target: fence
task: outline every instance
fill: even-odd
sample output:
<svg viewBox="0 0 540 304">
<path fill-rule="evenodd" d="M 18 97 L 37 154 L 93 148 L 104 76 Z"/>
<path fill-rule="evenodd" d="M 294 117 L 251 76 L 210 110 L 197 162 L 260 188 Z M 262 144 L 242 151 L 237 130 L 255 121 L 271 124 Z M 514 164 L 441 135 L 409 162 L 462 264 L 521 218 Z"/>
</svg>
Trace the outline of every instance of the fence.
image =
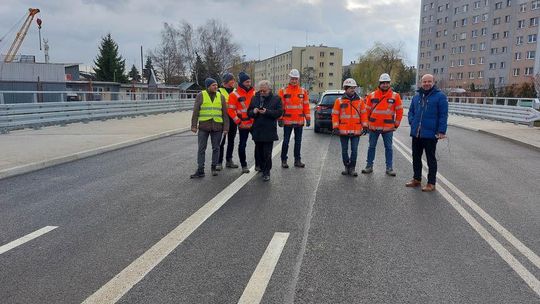
<svg viewBox="0 0 540 304">
<path fill-rule="evenodd" d="M 481 118 L 486 119 L 505 121 L 533 126 L 536 121 L 540 121 L 540 112 L 536 110 L 540 107 L 540 103 L 539 99 L 523 98 L 480 97 L 452 97 L 448 97 L 449 105 L 449 113 L 454 114 Z M 411 104 L 409 99 L 403 101 L 404 106 L 408 108 Z"/>
</svg>

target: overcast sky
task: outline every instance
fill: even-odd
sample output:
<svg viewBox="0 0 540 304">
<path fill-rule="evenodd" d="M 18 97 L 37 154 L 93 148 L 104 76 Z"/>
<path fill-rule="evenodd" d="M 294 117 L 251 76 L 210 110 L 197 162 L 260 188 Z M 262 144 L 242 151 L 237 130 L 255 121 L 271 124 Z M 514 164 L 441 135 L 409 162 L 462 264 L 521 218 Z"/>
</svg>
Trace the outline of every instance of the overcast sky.
<svg viewBox="0 0 540 304">
<path fill-rule="evenodd" d="M 42 11 L 38 16 L 43 20 L 41 36 L 49 40 L 51 62 L 93 64 L 101 37 L 110 32 L 126 62 L 127 70 L 133 64 L 140 68 L 140 45 L 145 52 L 159 44 L 161 30 L 164 22 L 178 25 L 180 20 L 185 20 L 197 27 L 208 19 L 215 18 L 226 24 L 233 34 L 232 39 L 240 45 L 247 59 L 259 59 L 259 44 L 261 59 L 290 50 L 292 46 L 306 46 L 306 30 L 308 44 L 335 46 L 343 49 L 345 65 L 356 59 L 376 41 L 396 44 L 402 43 L 407 64 L 416 66 L 420 7 L 420 0 L 273 0 L 259 1 L 237 0 L 52 0 L 46 1 L 2 0 L 0 4 L 0 39 L 27 13 L 28 7 L 37 7 Z M 36 55 L 38 61 L 44 61 L 43 51 L 39 51 L 38 30 L 34 20 L 19 53 Z M 5 54 L 14 38 L 18 27 L 0 43 L 0 53 Z"/>
</svg>

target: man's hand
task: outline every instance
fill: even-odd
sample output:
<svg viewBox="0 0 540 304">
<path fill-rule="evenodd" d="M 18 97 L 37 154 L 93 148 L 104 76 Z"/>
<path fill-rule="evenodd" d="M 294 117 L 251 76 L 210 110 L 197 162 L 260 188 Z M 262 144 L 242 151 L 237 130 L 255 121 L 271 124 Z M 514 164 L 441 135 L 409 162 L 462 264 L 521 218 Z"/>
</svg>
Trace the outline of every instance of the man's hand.
<svg viewBox="0 0 540 304">
<path fill-rule="evenodd" d="M 362 129 L 361 135 L 365 135 L 368 134 L 369 129 L 368 128 L 367 126 L 364 126 Z"/>
<path fill-rule="evenodd" d="M 266 108 L 263 108 L 259 110 L 260 115 L 261 114 L 265 114 L 267 110 Z"/>
<path fill-rule="evenodd" d="M 197 127 L 192 127 L 191 130 L 193 133 L 197 133 Z"/>
<path fill-rule="evenodd" d="M 256 114 L 260 112 L 259 108 L 254 108 L 254 110 L 253 110 L 255 114 Z"/>
<path fill-rule="evenodd" d="M 306 126 L 309 127 L 310 127 L 311 123 L 311 121 L 310 120 L 306 120 Z"/>
<path fill-rule="evenodd" d="M 446 138 L 446 135 L 443 133 L 438 133 L 437 135 L 436 133 L 436 138 L 438 139 L 442 139 Z"/>
<path fill-rule="evenodd" d="M 223 135 L 227 135 L 228 131 L 223 131 Z"/>
</svg>

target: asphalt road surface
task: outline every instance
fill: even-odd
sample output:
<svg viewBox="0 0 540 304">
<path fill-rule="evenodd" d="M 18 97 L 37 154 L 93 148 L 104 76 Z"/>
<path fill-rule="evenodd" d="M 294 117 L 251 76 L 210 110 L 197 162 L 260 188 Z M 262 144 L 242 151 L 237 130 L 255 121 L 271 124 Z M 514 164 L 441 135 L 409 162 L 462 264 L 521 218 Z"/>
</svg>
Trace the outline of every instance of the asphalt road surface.
<svg viewBox="0 0 540 304">
<path fill-rule="evenodd" d="M 208 173 L 204 179 L 190 179 L 196 164 L 196 137 L 188 132 L 0 181 L 0 303 L 229 303 L 417 303 L 540 303 L 540 168 L 540 152 L 483 134 L 449 127 L 449 139 L 438 143 L 439 173 L 438 192 L 426 193 L 403 186 L 412 176 L 409 129 L 406 124 L 394 134 L 394 167 L 397 177 L 384 175 L 384 149 L 380 138 L 373 174 L 354 177 L 341 175 L 342 167 L 338 137 L 305 130 L 302 151 L 305 168 L 281 169 L 278 151 L 281 146 L 276 143 L 270 182 L 263 182 L 260 174 L 241 175 L 239 169 L 225 169 L 215 178 Z M 360 139 L 358 170 L 365 166 L 367 137 Z M 253 143 L 248 143 L 249 166 L 253 165 Z"/>
</svg>

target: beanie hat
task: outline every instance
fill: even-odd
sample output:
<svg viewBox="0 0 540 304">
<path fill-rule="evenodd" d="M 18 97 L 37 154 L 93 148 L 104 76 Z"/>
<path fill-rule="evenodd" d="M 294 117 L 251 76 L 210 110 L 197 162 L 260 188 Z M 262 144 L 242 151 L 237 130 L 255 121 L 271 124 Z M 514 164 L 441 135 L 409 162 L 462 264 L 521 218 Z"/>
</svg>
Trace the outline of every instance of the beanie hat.
<svg viewBox="0 0 540 304">
<path fill-rule="evenodd" d="M 223 84 L 227 83 L 232 80 L 234 79 L 234 78 L 233 74 L 229 73 L 225 73 L 222 78 L 222 82 Z"/>
<path fill-rule="evenodd" d="M 213 83 L 217 83 L 217 81 L 215 79 L 211 78 L 206 78 L 205 81 L 205 87 L 207 88 L 213 84 Z"/>
<path fill-rule="evenodd" d="M 247 73 L 243 72 L 240 72 L 239 75 L 239 83 L 241 83 L 241 84 L 247 80 L 251 79 L 250 78 L 250 77 Z"/>
</svg>

